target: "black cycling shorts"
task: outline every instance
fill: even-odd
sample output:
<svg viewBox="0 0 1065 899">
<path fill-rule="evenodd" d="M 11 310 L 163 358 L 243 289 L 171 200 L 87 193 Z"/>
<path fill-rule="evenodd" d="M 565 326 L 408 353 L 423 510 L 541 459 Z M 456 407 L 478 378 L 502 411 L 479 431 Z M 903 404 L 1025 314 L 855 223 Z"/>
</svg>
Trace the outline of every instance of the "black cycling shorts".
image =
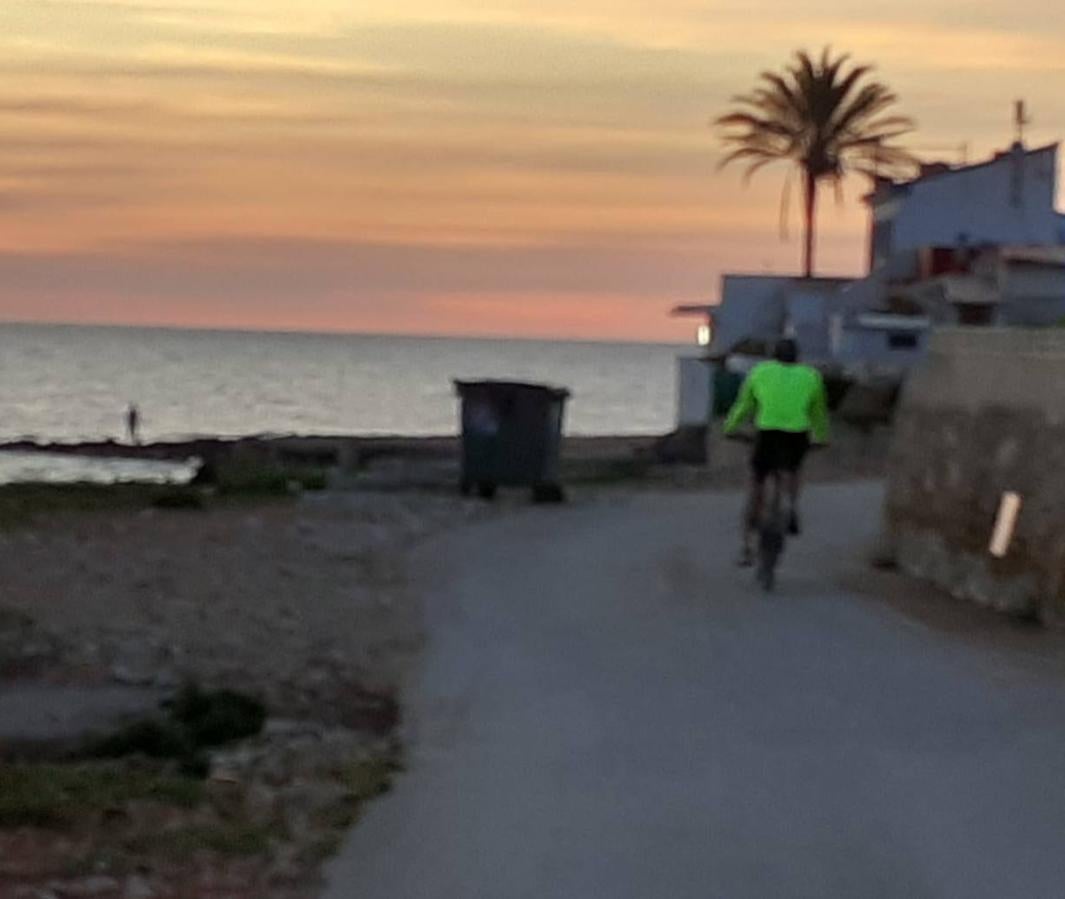
<svg viewBox="0 0 1065 899">
<path fill-rule="evenodd" d="M 791 473 L 799 471 L 810 445 L 809 433 L 803 432 L 790 432 L 775 430 L 760 430 L 757 435 L 751 459 L 751 467 L 756 479 L 760 482 L 765 480 L 770 473 L 781 471 Z"/>
</svg>

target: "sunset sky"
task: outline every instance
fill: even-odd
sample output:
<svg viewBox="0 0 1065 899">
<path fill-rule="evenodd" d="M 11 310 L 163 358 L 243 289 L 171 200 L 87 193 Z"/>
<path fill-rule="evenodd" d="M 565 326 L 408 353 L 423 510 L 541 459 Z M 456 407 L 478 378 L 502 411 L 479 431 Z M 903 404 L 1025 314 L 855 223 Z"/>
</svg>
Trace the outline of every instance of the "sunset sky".
<svg viewBox="0 0 1065 899">
<path fill-rule="evenodd" d="M 687 339 L 691 325 L 666 317 L 673 303 L 712 300 L 721 271 L 795 271 L 800 254 L 796 219 L 789 243 L 779 241 L 778 210 L 784 170 L 766 170 L 745 190 L 736 171 L 715 171 L 719 151 L 708 122 L 765 67 L 778 67 L 796 47 L 832 46 L 873 62 L 921 127 L 910 143 L 928 156 L 956 158 L 962 141 L 974 160 L 1011 141 L 1011 101 L 1025 96 L 1032 116 L 1031 142 L 1053 141 L 1065 134 L 1065 5 L 1025 0 L 975 3 L 941 0 L 695 2 L 691 0 L 302 0 L 3 0 L 0 4 L 0 319 L 419 333 L 537 335 L 638 339 Z M 865 219 L 855 181 L 838 209 L 826 194 L 821 223 L 820 268 L 826 273 L 855 273 L 863 266 Z"/>
</svg>

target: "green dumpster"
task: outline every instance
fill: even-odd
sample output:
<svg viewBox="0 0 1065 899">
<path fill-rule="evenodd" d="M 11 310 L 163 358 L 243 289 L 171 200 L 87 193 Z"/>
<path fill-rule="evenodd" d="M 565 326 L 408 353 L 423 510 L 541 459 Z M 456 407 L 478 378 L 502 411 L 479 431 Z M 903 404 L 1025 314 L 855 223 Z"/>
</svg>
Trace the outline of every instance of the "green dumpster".
<svg viewBox="0 0 1065 899">
<path fill-rule="evenodd" d="M 715 417 L 724 417 L 729 411 L 737 398 L 745 376 L 739 373 L 729 371 L 722 365 L 715 370 L 713 382 L 713 413 Z"/>
<path fill-rule="evenodd" d="M 531 488 L 534 500 L 547 502 L 564 500 L 560 479 L 560 457 L 564 408 L 569 394 L 568 390 L 541 385 L 506 381 L 455 381 L 455 389 L 461 401 L 462 454 L 460 487 L 464 495 L 475 491 L 484 498 L 492 498 L 499 486 L 522 486 Z"/>
</svg>

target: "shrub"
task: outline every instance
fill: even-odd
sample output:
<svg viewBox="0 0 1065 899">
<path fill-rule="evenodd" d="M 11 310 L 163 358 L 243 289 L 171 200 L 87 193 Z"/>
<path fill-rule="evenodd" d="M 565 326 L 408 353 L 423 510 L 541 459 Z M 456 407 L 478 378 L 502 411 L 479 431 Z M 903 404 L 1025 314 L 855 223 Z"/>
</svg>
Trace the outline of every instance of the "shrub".
<svg viewBox="0 0 1065 899">
<path fill-rule="evenodd" d="M 103 758 L 118 758 L 133 755 L 141 755 L 157 759 L 184 759 L 193 755 L 193 746 L 183 728 L 177 723 L 164 719 L 148 718 L 136 721 L 95 742 L 89 751 L 92 756 Z"/>
<path fill-rule="evenodd" d="M 102 812 L 132 800 L 148 800 L 183 807 L 194 807 L 202 798 L 202 784 L 194 779 L 152 770 L 132 770 L 109 763 L 66 765 L 50 764 L 0 764 L 0 827 L 41 826 L 63 826 L 85 812 Z"/>
<path fill-rule="evenodd" d="M 313 491 L 319 491 L 327 489 L 328 485 L 328 474 L 325 469 L 317 468 L 304 468 L 300 469 L 289 470 L 288 474 L 289 478 L 297 482 L 304 490 Z"/>
<path fill-rule="evenodd" d="M 259 701 L 249 696 L 229 690 L 205 691 L 191 683 L 181 691 L 170 709 L 170 716 L 182 726 L 192 744 L 197 748 L 218 746 L 228 742 L 252 736 L 261 731 L 266 719 L 266 707 Z"/>
<path fill-rule="evenodd" d="M 199 510 L 205 508 L 206 504 L 203 494 L 196 489 L 184 488 L 173 488 L 160 493 L 153 499 L 152 504 L 155 508 L 176 510 L 181 509 Z"/>
<path fill-rule="evenodd" d="M 92 758 L 122 758 L 139 755 L 154 759 L 171 759 L 178 762 L 183 773 L 199 777 L 206 776 L 209 768 L 203 750 L 255 735 L 261 731 L 266 719 L 266 707 L 256 699 L 230 690 L 204 691 L 194 684 L 188 684 L 169 705 L 166 714 L 144 718 L 131 723 L 104 737 L 91 741 L 85 749 L 85 754 Z"/>
<path fill-rule="evenodd" d="M 244 462 L 234 460 L 217 466 L 215 478 L 219 492 L 223 494 L 238 494 L 283 495 L 288 493 L 290 477 L 283 467 L 264 462 Z"/>
</svg>

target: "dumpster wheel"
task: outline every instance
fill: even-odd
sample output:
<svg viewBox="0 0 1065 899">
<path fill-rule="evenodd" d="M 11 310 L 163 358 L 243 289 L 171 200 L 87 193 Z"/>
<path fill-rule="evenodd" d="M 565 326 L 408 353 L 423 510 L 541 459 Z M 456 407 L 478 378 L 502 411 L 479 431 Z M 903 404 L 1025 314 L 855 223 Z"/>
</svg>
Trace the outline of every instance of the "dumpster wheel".
<svg viewBox="0 0 1065 899">
<path fill-rule="evenodd" d="M 486 500 L 491 500 L 495 498 L 497 488 L 496 484 L 489 482 L 480 482 L 477 487 L 478 496 Z"/>
</svg>

